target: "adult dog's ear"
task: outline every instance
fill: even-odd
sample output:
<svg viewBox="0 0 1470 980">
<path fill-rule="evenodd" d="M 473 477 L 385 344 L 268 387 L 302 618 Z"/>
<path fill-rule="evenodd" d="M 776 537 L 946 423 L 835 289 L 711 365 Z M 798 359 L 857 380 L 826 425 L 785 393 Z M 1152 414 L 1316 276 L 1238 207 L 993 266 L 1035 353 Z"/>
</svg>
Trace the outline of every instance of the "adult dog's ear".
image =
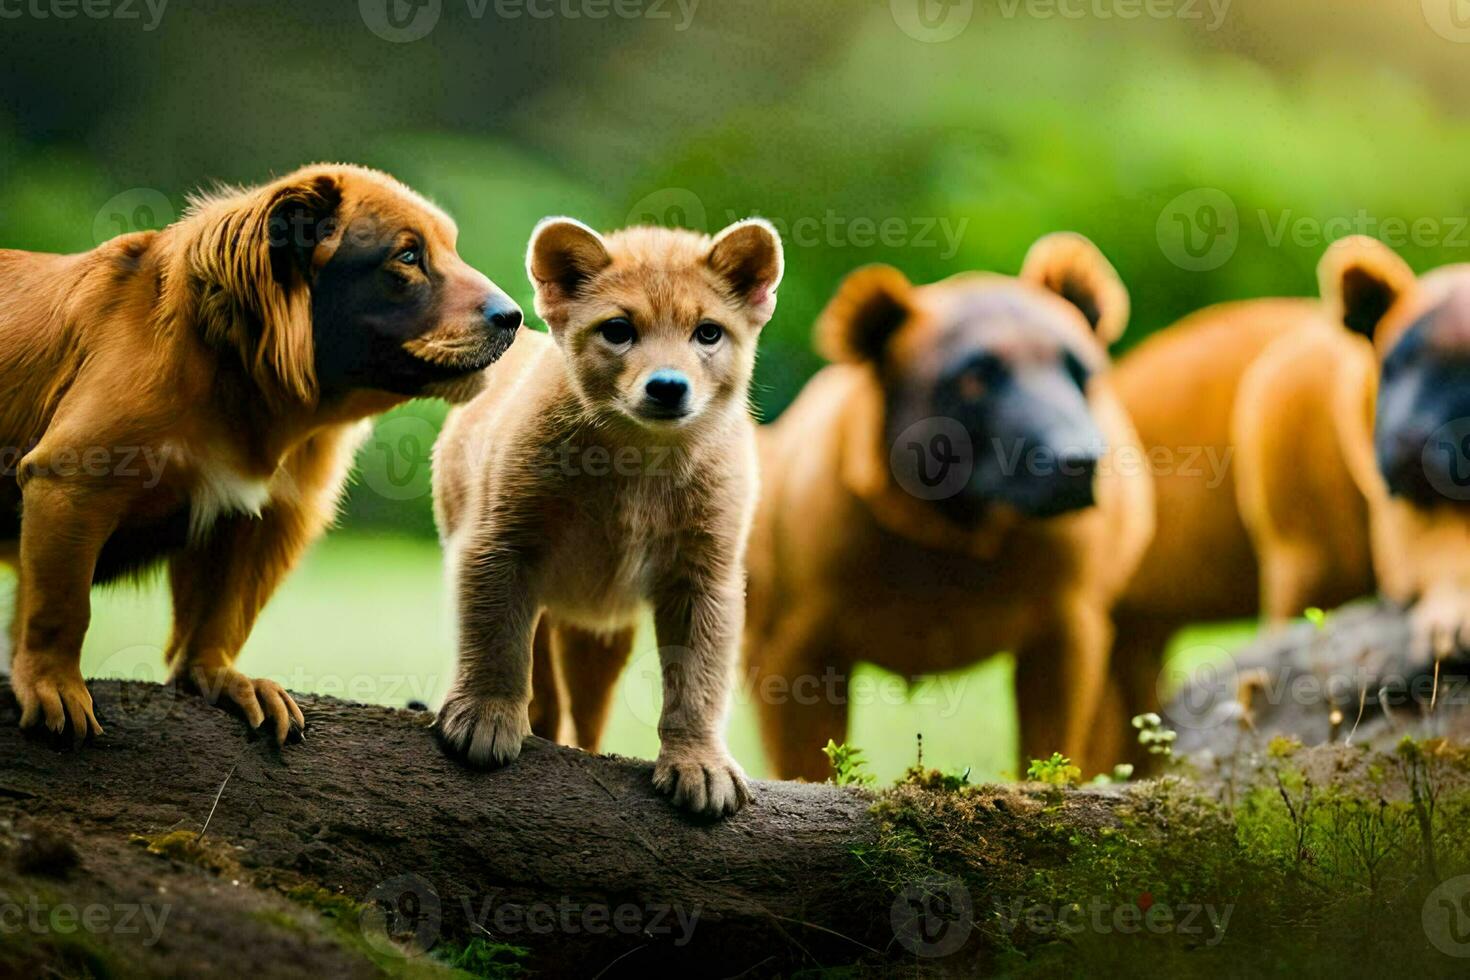
<svg viewBox="0 0 1470 980">
<path fill-rule="evenodd" d="M 747 306 L 761 325 L 768 322 L 775 310 L 777 289 L 784 273 L 783 249 L 779 235 L 773 226 L 763 219 L 751 218 L 732 224 L 715 236 L 706 260 L 709 266 L 739 301 Z"/>
<path fill-rule="evenodd" d="M 857 363 L 881 360 L 888 341 L 913 313 L 913 287 L 904 274 L 892 266 L 879 264 L 860 268 L 850 273 L 840 285 L 836 294 L 818 319 L 814 333 L 818 352 L 831 361 Z"/>
<path fill-rule="evenodd" d="M 328 174 L 317 174 L 291 183 L 273 184 L 243 198 L 229 195 L 197 200 L 192 215 L 199 225 L 189 248 L 189 274 L 198 286 L 198 317 L 208 341 L 233 348 L 268 398 L 277 403 L 311 404 L 317 397 L 310 288 L 313 275 L 312 258 L 317 245 L 334 233 L 342 194 L 338 179 Z"/>
<path fill-rule="evenodd" d="M 541 220 L 533 231 L 527 253 L 527 272 L 535 290 L 535 307 L 538 315 L 555 330 L 559 330 L 566 320 L 565 304 L 576 298 L 590 281 L 610 265 L 612 260 L 603 238 L 596 232 L 582 223 L 568 217 L 552 217 Z"/>
<path fill-rule="evenodd" d="M 1413 288 L 1415 277 L 1407 263 L 1383 243 L 1365 236 L 1350 236 L 1334 243 L 1328 248 L 1318 266 L 1318 276 L 1321 295 L 1330 317 L 1350 331 L 1371 340 L 1390 309 Z"/>
<path fill-rule="evenodd" d="M 1130 312 L 1129 295 L 1117 272 L 1091 240 L 1077 233 L 1061 232 L 1043 236 L 1028 250 L 1019 278 L 1055 293 L 1078 309 L 1103 345 L 1108 346 L 1120 338 L 1126 327 Z"/>
</svg>

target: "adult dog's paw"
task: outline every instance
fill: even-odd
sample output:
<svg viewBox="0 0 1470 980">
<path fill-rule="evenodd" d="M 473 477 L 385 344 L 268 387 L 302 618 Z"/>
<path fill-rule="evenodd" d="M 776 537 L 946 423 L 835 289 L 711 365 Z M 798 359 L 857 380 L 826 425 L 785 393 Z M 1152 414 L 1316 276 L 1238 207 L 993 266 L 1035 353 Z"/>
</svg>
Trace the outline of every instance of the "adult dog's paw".
<svg viewBox="0 0 1470 980">
<path fill-rule="evenodd" d="M 671 797 L 676 806 L 702 816 L 719 817 L 733 815 L 751 801 L 751 795 L 744 772 L 718 741 L 700 745 L 663 746 L 656 762 L 653 779 L 656 790 Z"/>
<path fill-rule="evenodd" d="M 267 727 L 279 745 L 301 740 L 306 724 L 304 714 L 286 690 L 276 682 L 261 678 L 252 678 L 229 667 L 194 665 L 180 672 L 174 679 L 179 687 L 201 695 L 211 704 L 238 713 L 252 729 Z"/>
<path fill-rule="evenodd" d="M 20 727 L 24 729 L 42 725 L 58 736 L 70 729 L 74 744 L 80 744 L 89 736 L 101 735 L 103 731 L 95 716 L 93 702 L 77 663 L 62 664 L 21 651 L 16 655 L 12 669 L 11 686 L 21 708 Z"/>
<path fill-rule="evenodd" d="M 433 729 L 441 746 L 447 754 L 475 768 L 496 768 L 515 760 L 520 752 L 523 739 L 531 733 L 528 711 L 529 703 L 497 699 L 481 698 L 466 694 L 451 693 L 438 713 Z"/>
<path fill-rule="evenodd" d="M 1470 649 L 1470 593 L 1452 588 L 1429 590 L 1410 611 L 1410 621 L 1413 633 L 1413 650 L 1427 651 L 1439 660 Z"/>
</svg>

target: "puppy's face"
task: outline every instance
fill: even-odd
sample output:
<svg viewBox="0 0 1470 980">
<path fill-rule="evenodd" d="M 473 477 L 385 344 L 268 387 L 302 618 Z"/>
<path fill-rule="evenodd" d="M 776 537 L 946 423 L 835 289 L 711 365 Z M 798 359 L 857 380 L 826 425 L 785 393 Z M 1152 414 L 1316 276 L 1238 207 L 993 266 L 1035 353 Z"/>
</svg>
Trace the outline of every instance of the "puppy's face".
<svg viewBox="0 0 1470 980">
<path fill-rule="evenodd" d="M 536 307 L 565 354 L 578 395 L 590 410 L 630 421 L 648 430 L 677 430 L 744 404 L 760 330 L 774 312 L 776 288 L 783 272 L 780 240 L 768 223 L 752 220 L 734 225 L 712 238 L 686 231 L 646 227 L 627 229 L 605 237 L 568 218 L 543 221 L 534 232 L 528 254 L 528 271 L 536 289 Z"/>
<path fill-rule="evenodd" d="M 1373 340 L 1381 362 L 1374 423 L 1374 447 L 1379 467 L 1391 493 L 1425 508 L 1470 499 L 1470 266 L 1447 266 L 1417 280 L 1408 266 L 1385 246 L 1368 238 L 1352 238 L 1336 243 L 1323 259 L 1321 272 L 1324 298 L 1329 310 L 1344 326 Z"/>
<path fill-rule="evenodd" d="M 310 189 L 310 194 L 288 194 L 271 216 L 271 266 L 279 278 L 299 276 L 310 292 L 311 332 L 316 382 L 324 398 L 358 389 L 380 390 L 404 396 L 439 394 L 459 400 L 479 390 L 481 372 L 510 345 L 521 322 L 521 309 L 487 278 L 464 262 L 456 251 L 457 227 L 438 209 L 386 175 L 357 168 L 323 168 L 315 174 L 287 179 Z"/>
<path fill-rule="evenodd" d="M 1076 235 L 1045 238 L 1034 247 L 1020 278 L 969 274 L 917 289 L 892 267 L 870 267 L 850 276 L 819 324 L 819 338 L 831 358 L 872 364 L 884 392 L 883 442 L 895 480 L 906 488 L 936 485 L 953 469 L 965 479 L 931 501 L 957 523 L 982 521 L 992 505 L 1004 504 L 1028 517 L 1052 517 L 1093 506 L 1096 472 L 1106 444 L 1086 395 L 1093 377 L 1108 366 L 1104 341 L 1117 337 L 1127 317 L 1127 296 L 1112 269 L 1092 245 Z"/>
</svg>

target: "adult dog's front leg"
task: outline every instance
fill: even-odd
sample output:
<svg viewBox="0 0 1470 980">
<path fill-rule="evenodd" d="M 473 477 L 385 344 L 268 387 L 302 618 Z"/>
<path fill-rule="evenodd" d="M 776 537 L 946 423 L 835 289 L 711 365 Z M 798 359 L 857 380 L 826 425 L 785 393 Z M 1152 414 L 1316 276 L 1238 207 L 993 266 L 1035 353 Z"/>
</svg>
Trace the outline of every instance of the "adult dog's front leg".
<svg viewBox="0 0 1470 980">
<path fill-rule="evenodd" d="M 672 797 L 676 805 L 709 816 L 732 815 L 751 800 L 743 770 L 730 755 L 723 740 L 723 728 L 743 618 L 743 591 L 737 581 L 707 586 L 685 583 L 667 588 L 656 599 L 656 623 L 663 677 L 663 700 L 659 726 L 661 745 L 654 773 L 655 787 Z"/>
<path fill-rule="evenodd" d="M 317 531 L 312 515 L 290 506 L 271 505 L 260 518 L 237 516 L 220 519 L 204 542 L 172 558 L 170 569 L 175 628 L 166 654 L 174 683 L 203 695 L 210 703 L 237 708 L 252 729 L 266 725 L 280 744 L 298 736 L 305 726 L 305 716 L 286 690 L 273 681 L 248 677 L 232 667 L 259 613 Z"/>
<path fill-rule="evenodd" d="M 459 656 L 456 680 L 439 712 L 434 728 L 445 752 L 473 766 L 490 768 L 505 765 L 518 757 L 523 739 L 531 732 L 530 719 L 532 644 L 539 605 L 528 587 L 522 556 L 495 546 L 481 548 L 472 542 L 453 556 L 458 590 L 459 628 Z"/>
<path fill-rule="evenodd" d="M 11 683 L 22 710 L 20 724 L 24 729 L 42 723 L 58 735 L 70 727 L 75 742 L 103 733 L 80 670 L 81 645 L 90 619 L 90 591 L 97 555 L 117 524 L 120 502 L 112 495 L 92 492 L 78 486 L 63 484 L 48 476 L 33 476 L 24 484 L 15 650 Z"/>
</svg>

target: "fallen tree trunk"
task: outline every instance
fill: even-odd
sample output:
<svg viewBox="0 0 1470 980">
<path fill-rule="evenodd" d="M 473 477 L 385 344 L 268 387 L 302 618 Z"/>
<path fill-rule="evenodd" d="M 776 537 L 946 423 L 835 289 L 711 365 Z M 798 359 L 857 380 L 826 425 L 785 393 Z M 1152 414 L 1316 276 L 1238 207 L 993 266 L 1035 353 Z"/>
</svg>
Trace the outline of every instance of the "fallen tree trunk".
<svg viewBox="0 0 1470 980">
<path fill-rule="evenodd" d="M 1434 966 L 1445 947 L 1411 924 L 1427 891 L 1470 858 L 1453 823 L 1470 811 L 1464 754 L 1422 753 L 1380 765 L 1345 741 L 1386 747 L 1406 735 L 1468 735 L 1463 660 L 1427 661 L 1409 651 L 1402 615 L 1372 606 L 1260 642 L 1187 688 L 1169 711 L 1181 756 L 1229 763 L 1231 794 L 1218 794 L 1220 770 L 1200 765 L 1204 784 L 1156 783 L 1097 789 L 963 786 L 963 779 L 925 772 L 883 795 L 829 785 L 757 782 L 753 805 L 727 822 L 693 822 L 651 789 L 651 763 L 582 753 L 532 738 L 517 763 L 494 773 L 471 773 L 442 756 L 429 733 L 430 714 L 302 696 L 311 725 L 305 743 L 279 750 L 199 699 L 158 685 L 96 680 L 91 686 L 107 735 L 79 751 L 18 730 L 18 709 L 6 685 L 0 691 L 0 975 L 155 976 L 440 976 L 448 963 L 481 975 L 623 975 L 678 968 L 697 976 L 773 975 L 829 966 L 964 975 L 1070 949 L 1074 970 L 1126 963 L 1131 974 L 1195 964 L 1201 971 L 1279 966 L 1273 944 L 1284 916 L 1373 941 L 1368 948 Z M 1384 887 L 1380 864 L 1373 888 L 1312 877 L 1310 858 L 1336 831 L 1311 827 L 1283 766 L 1318 784 L 1402 802 L 1366 808 L 1401 856 L 1423 851 L 1425 868 L 1401 859 L 1392 874 L 1402 922 L 1357 899 Z M 1223 919 L 1202 932 L 1178 924 L 1142 947 L 1127 923 L 1171 895 L 1207 896 L 1206 912 L 1240 908 L 1227 943 Z M 1268 791 L 1246 815 L 1251 831 L 1240 835 L 1227 796 L 1242 797 L 1272 735 L 1292 734 L 1321 752 L 1265 762 Z M 1316 968 L 1338 953 L 1331 943 L 1287 946 Z M 1096 911 L 1084 936 L 1058 929 L 1083 905 Z M 1440 798 L 1439 814 L 1411 819 L 1423 798 Z M 1292 845 L 1244 851 L 1283 833 Z"/>
<path fill-rule="evenodd" d="M 753 805 L 727 822 L 693 823 L 652 790 L 650 763 L 592 755 L 531 738 L 517 763 L 494 773 L 469 772 L 441 755 L 427 728 L 431 715 L 306 696 L 299 699 L 311 723 L 304 744 L 277 750 L 265 739 L 247 738 L 235 718 L 169 688 L 133 682 L 95 681 L 90 685 L 107 734 L 78 752 L 18 731 L 16 703 L 5 688 L 0 708 L 0 824 L 15 836 L 9 891 L 91 895 L 103 905 L 151 903 L 170 917 L 153 946 L 108 932 L 93 939 L 149 971 L 192 975 L 239 972 L 227 950 L 244 946 L 267 952 L 268 975 L 371 974 L 376 953 L 478 943 L 481 952 L 505 946 L 528 950 L 539 973 L 592 975 L 616 963 L 638 972 L 665 967 L 765 974 L 911 953 L 895 940 L 893 886 L 862 875 L 854 854 L 873 847 L 877 833 L 870 795 L 829 785 L 761 782 Z M 299 918 L 302 904 L 349 919 L 350 947 L 322 940 Z M 1082 805 L 1105 815 L 1111 803 L 1098 797 Z"/>
</svg>

